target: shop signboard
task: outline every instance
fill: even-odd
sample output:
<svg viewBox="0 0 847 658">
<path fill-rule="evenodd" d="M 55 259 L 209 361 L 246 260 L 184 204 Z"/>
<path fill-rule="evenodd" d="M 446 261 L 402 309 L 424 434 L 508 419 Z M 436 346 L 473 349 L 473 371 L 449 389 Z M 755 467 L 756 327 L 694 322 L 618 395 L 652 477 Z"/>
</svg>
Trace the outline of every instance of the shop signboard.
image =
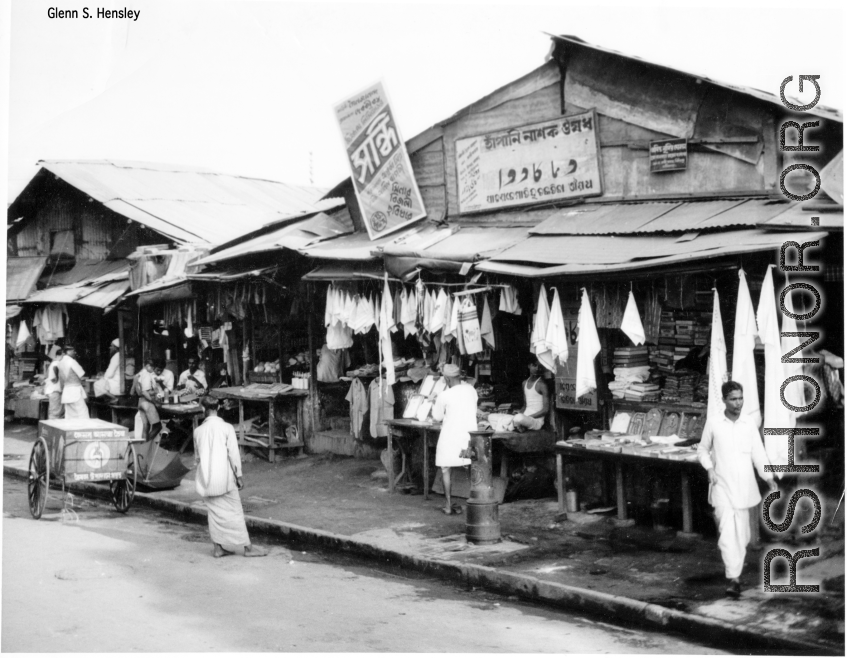
<svg viewBox="0 0 847 658">
<path fill-rule="evenodd" d="M 408 154 L 395 120 L 383 84 L 379 82 L 356 94 L 335 106 L 351 169 L 352 179 L 365 225 L 371 240 L 391 233 L 426 216 L 422 198 L 414 176 Z"/>
<path fill-rule="evenodd" d="M 649 155 L 650 173 L 658 173 L 670 171 L 682 171 L 687 169 L 688 153 L 687 139 L 683 138 L 671 139 L 651 141 L 649 147 Z"/>
<path fill-rule="evenodd" d="M 579 304 L 570 305 L 562 304 L 562 310 L 566 333 L 568 338 L 569 355 L 565 366 L 556 362 L 555 387 L 555 406 L 559 409 L 573 409 L 583 411 L 598 411 L 597 390 L 593 390 L 577 399 L 575 395 L 578 348 L 578 326 Z"/>
<path fill-rule="evenodd" d="M 465 213 L 565 199 L 602 195 L 602 179 L 600 162 L 596 113 L 592 110 L 580 114 L 557 118 L 548 121 L 457 140 L 455 144 L 460 212 Z"/>
</svg>

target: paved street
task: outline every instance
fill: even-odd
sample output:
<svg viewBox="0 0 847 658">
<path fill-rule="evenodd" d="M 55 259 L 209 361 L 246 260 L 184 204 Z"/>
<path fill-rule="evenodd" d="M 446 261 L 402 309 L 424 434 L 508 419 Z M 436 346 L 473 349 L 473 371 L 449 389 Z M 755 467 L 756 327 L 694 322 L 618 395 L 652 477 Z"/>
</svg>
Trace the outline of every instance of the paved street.
<svg viewBox="0 0 847 658">
<path fill-rule="evenodd" d="M 181 523 L 137 507 L 124 517 L 102 502 L 75 498 L 72 513 L 63 513 L 60 498 L 53 493 L 41 521 L 33 521 L 26 506 L 25 482 L 10 477 L 4 482 L 2 651 L 126 652 L 141 651 L 509 652 L 702 653 L 710 649 L 675 638 L 596 622 L 574 615 L 554 612 L 479 591 L 468 592 L 446 583 L 359 562 L 327 558 L 278 545 L 270 545 L 270 556 L 256 560 L 236 556 L 213 560 L 205 527 Z"/>
</svg>

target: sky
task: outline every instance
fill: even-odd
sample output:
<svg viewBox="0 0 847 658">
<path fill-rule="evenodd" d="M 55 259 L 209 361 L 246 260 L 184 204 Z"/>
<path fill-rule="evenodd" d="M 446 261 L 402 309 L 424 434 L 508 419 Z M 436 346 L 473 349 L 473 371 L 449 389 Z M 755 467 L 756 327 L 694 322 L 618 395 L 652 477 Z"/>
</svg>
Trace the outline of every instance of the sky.
<svg viewBox="0 0 847 658">
<path fill-rule="evenodd" d="M 575 35 L 590 43 L 715 79 L 776 93 L 787 75 L 820 74 L 821 104 L 844 109 L 844 15 L 837 2 L 818 3 L 798 22 L 791 3 L 772 2 L 760 7 L 739 1 L 701 8 L 636 4 L 617 6 L 600 2 L 494 3 L 466 1 L 415 3 L 139 0 L 102 0 L 86 5 L 85 0 L 0 0 L 1 69 L 8 72 L 0 100 L 7 107 L 8 127 L 7 197 L 10 203 L 37 170 L 39 159 L 102 159 L 144 161 L 196 166 L 232 174 L 331 188 L 349 174 L 340 132 L 332 110 L 335 103 L 380 79 L 385 83 L 403 138 L 408 139 L 465 106 L 543 64 L 551 45 L 547 33 Z M 84 7 L 141 10 L 138 20 L 81 18 Z M 48 18 L 49 6 L 80 12 L 77 19 Z"/>
</svg>

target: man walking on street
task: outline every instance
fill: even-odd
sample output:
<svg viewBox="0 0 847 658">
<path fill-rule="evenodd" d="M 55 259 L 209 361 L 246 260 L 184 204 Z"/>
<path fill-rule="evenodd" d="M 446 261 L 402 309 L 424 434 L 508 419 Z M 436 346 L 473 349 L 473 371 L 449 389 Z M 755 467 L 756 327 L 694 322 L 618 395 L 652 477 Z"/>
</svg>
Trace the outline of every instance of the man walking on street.
<svg viewBox="0 0 847 658">
<path fill-rule="evenodd" d="M 62 387 L 59 374 L 58 367 L 63 355 L 63 349 L 57 348 L 54 357 L 48 367 L 45 379 L 44 392 L 48 397 L 48 420 L 61 419 L 63 416 L 63 406 L 61 401 Z"/>
<path fill-rule="evenodd" d="M 76 354 L 74 346 L 65 344 L 64 349 L 64 355 L 57 367 L 62 388 L 61 401 L 64 406 L 65 419 L 72 419 L 77 418 L 86 419 L 90 418 L 87 406 L 85 401 L 87 396 L 82 385 L 82 378 L 86 373 L 75 358 Z"/>
<path fill-rule="evenodd" d="M 461 509 L 452 507 L 451 490 L 451 467 L 470 465 L 471 461 L 459 455 L 468 448 L 470 438 L 469 431 L 477 430 L 477 393 L 475 389 L 461 380 L 459 367 L 451 364 L 443 365 L 442 373 L 449 387 L 439 394 L 433 407 L 432 414 L 434 419 L 443 421 L 436 449 L 436 466 L 441 467 L 446 501 L 442 511 L 446 514 L 461 514 Z"/>
<path fill-rule="evenodd" d="M 723 384 L 721 390 L 725 407 L 724 416 L 715 421 L 711 419 L 707 420 L 698 449 L 699 461 L 708 472 L 709 482 L 709 503 L 713 506 L 719 533 L 718 545 L 725 567 L 725 574 L 728 581 L 726 592 L 729 597 L 738 598 L 741 593 L 740 579 L 751 535 L 750 520 L 750 508 L 759 504 L 762 500 L 754 473 L 754 468 L 771 488 L 775 488 L 773 474 L 764 472 L 764 466 L 769 463 L 757 428 L 741 415 L 744 400 L 742 387 L 738 382 L 730 381 Z"/>
<path fill-rule="evenodd" d="M 197 493 L 203 497 L 207 508 L 209 529 L 214 548 L 213 556 L 217 558 L 235 553 L 227 548 L 244 546 L 243 554 L 247 557 L 265 556 L 267 552 L 251 544 L 245 522 L 239 492 L 243 487 L 242 467 L 234 428 L 217 415 L 219 400 L 207 395 L 200 400 L 207 416 L 201 426 L 194 430 L 195 463 L 197 467 L 195 483 Z"/>
</svg>

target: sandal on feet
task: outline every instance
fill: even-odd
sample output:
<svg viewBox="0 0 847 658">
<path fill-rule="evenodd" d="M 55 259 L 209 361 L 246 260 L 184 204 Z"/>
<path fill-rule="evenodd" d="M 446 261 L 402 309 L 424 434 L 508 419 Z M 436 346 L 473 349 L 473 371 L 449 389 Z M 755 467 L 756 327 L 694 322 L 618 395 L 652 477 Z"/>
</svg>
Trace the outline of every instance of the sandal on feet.
<svg viewBox="0 0 847 658">
<path fill-rule="evenodd" d="M 460 515 L 463 514 L 463 508 L 459 505 L 453 505 L 451 509 L 452 510 L 452 514 L 456 515 Z"/>
<path fill-rule="evenodd" d="M 244 557 L 259 557 L 266 556 L 268 553 L 266 549 L 259 548 L 255 546 L 248 547 L 250 548 L 245 548 L 244 553 Z"/>
<path fill-rule="evenodd" d="M 220 547 L 215 547 L 213 550 L 213 558 L 221 558 L 235 554 L 231 551 L 229 551 Z"/>
</svg>

